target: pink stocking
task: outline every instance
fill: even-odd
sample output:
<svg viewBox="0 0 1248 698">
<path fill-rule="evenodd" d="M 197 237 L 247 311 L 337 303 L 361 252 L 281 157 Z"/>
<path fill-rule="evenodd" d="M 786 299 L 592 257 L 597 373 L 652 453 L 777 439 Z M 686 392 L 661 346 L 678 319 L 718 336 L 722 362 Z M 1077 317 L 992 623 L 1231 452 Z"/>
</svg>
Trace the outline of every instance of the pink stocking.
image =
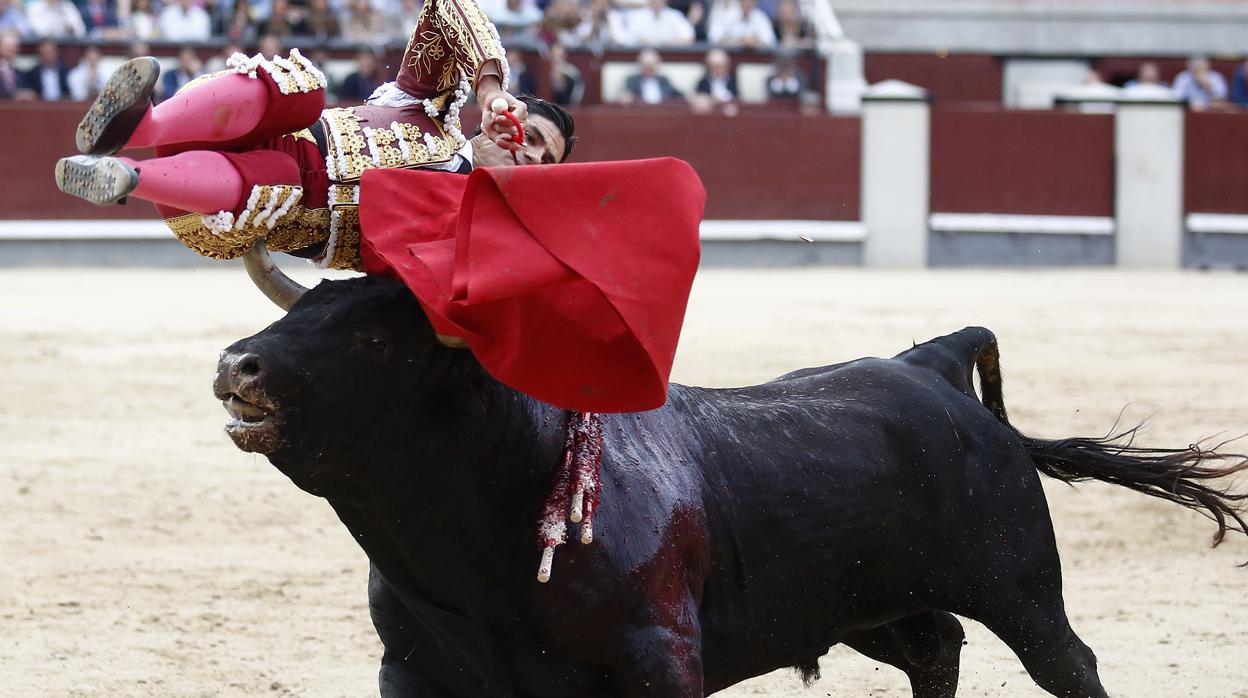
<svg viewBox="0 0 1248 698">
<path fill-rule="evenodd" d="M 127 146 L 132 148 L 183 143 L 202 142 L 218 143 L 236 140 L 252 133 L 265 117 L 270 98 L 270 90 L 264 81 L 235 73 L 216 77 L 196 86 L 178 93 L 149 110 L 128 141 Z"/>
<path fill-rule="evenodd" d="M 234 211 L 243 204 L 245 182 L 243 177 L 224 154 L 208 151 L 189 151 L 180 154 L 141 161 L 120 158 L 140 171 L 139 183 L 131 195 L 159 204 L 190 212 L 212 214 L 221 211 Z"/>
</svg>

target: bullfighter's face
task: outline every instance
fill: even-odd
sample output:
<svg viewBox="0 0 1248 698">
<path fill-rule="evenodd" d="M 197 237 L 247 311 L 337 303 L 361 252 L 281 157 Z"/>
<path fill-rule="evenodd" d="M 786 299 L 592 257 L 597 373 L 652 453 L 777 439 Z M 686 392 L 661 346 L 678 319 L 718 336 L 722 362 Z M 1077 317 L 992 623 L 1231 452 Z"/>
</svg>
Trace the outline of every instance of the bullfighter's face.
<svg viewBox="0 0 1248 698">
<path fill-rule="evenodd" d="M 422 401 L 434 402 L 456 351 L 439 344 L 419 305 L 403 285 L 388 279 L 366 278 L 324 282 L 306 293 L 285 317 L 257 334 L 232 345 L 221 354 L 213 391 L 231 416 L 225 430 L 240 449 L 265 455 L 300 487 L 314 494 L 330 496 L 366 468 L 371 450 L 385 448 L 386 434 L 411 433 L 426 425 L 403 425 L 400 420 Z M 431 411 L 429 421 L 437 420 L 436 411 Z"/>
</svg>

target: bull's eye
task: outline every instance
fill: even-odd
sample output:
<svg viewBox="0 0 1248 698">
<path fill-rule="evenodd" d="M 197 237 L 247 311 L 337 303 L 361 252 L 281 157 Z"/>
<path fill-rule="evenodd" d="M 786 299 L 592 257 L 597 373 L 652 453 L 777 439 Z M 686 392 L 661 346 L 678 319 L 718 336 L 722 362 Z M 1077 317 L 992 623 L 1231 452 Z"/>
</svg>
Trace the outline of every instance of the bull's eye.
<svg viewBox="0 0 1248 698">
<path fill-rule="evenodd" d="M 389 347 L 388 343 L 384 339 L 376 337 L 371 337 L 366 340 L 366 344 L 369 349 L 379 354 L 384 354 L 388 351 Z"/>
</svg>

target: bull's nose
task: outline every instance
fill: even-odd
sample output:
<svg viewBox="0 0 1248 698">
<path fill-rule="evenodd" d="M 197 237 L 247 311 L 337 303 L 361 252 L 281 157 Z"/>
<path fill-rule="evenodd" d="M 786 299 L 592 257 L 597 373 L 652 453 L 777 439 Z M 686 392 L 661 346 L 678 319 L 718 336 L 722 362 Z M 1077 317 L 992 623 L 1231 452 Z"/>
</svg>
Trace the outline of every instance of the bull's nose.
<svg viewBox="0 0 1248 698">
<path fill-rule="evenodd" d="M 250 352 L 240 354 L 230 353 L 223 354 L 219 362 L 217 376 L 214 382 L 214 391 L 221 400 L 230 394 L 237 394 L 244 390 L 263 375 L 263 366 L 259 356 Z"/>
</svg>

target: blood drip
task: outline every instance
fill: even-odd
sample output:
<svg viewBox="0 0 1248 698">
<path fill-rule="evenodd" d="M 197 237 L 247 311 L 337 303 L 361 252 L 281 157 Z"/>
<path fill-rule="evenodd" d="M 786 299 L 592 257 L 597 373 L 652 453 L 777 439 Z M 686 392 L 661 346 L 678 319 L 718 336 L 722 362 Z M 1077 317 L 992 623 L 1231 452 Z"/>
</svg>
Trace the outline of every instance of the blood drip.
<svg viewBox="0 0 1248 698">
<path fill-rule="evenodd" d="M 581 523 L 581 543 L 586 544 L 593 542 L 593 518 L 600 500 L 602 448 L 602 420 L 599 414 L 574 412 L 568 416 L 564 455 L 554 481 L 554 486 L 545 503 L 539 526 L 539 543 L 543 550 L 538 576 L 539 582 L 549 582 L 553 565 L 553 555 L 556 547 L 566 542 L 568 520 Z"/>
</svg>

